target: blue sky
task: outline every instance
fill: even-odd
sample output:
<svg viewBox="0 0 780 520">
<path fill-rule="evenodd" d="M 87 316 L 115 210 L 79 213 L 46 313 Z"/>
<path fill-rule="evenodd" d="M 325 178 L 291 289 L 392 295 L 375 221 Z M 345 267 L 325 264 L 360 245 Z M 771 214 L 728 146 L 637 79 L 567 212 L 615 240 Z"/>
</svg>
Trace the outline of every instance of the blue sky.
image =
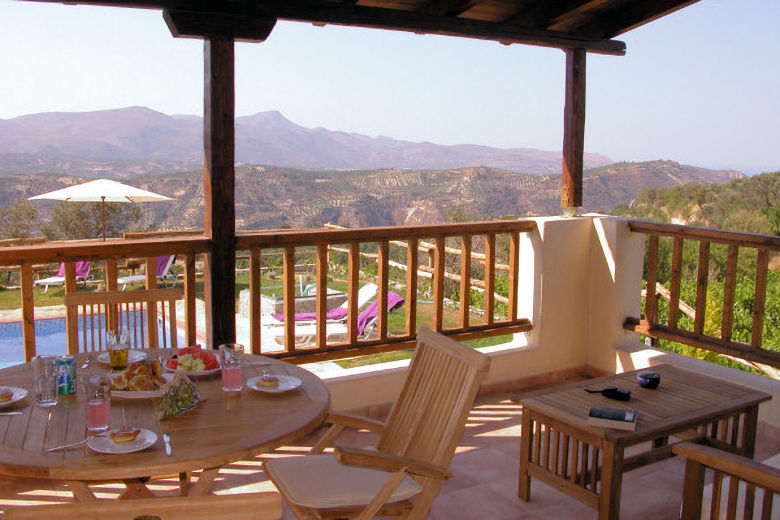
<svg viewBox="0 0 780 520">
<path fill-rule="evenodd" d="M 500 147 L 528 147 L 559 151 L 562 142 L 564 57 L 561 50 L 407 33 L 280 22 L 265 44 L 236 44 L 236 111 L 239 116 L 275 109 L 299 125 L 444 144 L 472 143 Z M 588 55 L 586 149 L 621 161 L 668 159 L 703 167 L 737 169 L 750 173 L 780 170 L 780 141 L 777 129 L 780 118 L 780 33 L 776 28 L 780 12 L 779 0 L 705 0 L 621 36 L 629 48 L 626 57 Z M 0 119 L 47 111 L 87 111 L 143 105 L 168 114 L 202 114 L 202 41 L 172 38 L 158 11 L 0 1 Z"/>
</svg>

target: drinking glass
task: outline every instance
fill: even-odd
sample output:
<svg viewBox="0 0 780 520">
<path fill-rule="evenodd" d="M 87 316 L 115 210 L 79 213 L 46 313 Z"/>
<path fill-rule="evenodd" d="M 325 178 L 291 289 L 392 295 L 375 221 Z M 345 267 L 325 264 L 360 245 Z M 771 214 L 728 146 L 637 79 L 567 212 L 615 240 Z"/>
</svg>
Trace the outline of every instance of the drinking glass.
<svg viewBox="0 0 780 520">
<path fill-rule="evenodd" d="M 106 344 L 109 355 L 109 359 L 112 370 L 118 371 L 123 370 L 127 367 L 129 340 L 126 331 L 113 331 L 109 330 L 106 334 Z"/>
<path fill-rule="evenodd" d="M 85 405 L 85 414 L 87 429 L 91 432 L 106 431 L 109 426 L 110 404 L 110 379 L 105 376 L 95 376 L 88 381 Z"/>
<path fill-rule="evenodd" d="M 36 404 L 43 407 L 48 407 L 55 406 L 58 401 L 59 368 L 56 356 L 38 356 L 32 359 L 33 366 L 34 388 Z"/>
<path fill-rule="evenodd" d="M 222 380 L 223 390 L 231 392 L 237 392 L 242 390 L 242 374 L 241 361 L 244 350 L 244 346 L 239 344 L 224 344 L 219 346 Z"/>
</svg>

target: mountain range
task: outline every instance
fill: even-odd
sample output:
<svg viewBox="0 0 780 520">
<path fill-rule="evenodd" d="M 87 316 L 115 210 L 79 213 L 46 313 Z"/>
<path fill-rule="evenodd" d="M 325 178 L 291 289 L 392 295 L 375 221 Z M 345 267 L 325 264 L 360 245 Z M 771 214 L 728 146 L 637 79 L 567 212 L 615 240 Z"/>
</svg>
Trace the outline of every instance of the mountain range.
<svg viewBox="0 0 780 520">
<path fill-rule="evenodd" d="M 560 175 L 531 175 L 484 167 L 432 170 L 383 169 L 379 170 L 306 170 L 260 165 L 243 165 L 236 168 L 236 224 L 239 229 L 260 229 L 317 227 L 328 221 L 351 227 L 383 225 L 446 223 L 454 218 L 487 219 L 512 215 L 560 215 Z M 618 163 L 586 171 L 584 178 L 584 202 L 582 211 L 611 212 L 616 206 L 629 204 L 643 187 L 668 187 L 692 182 L 707 183 L 725 182 L 743 176 L 739 172 L 702 169 L 669 161 L 652 161 L 640 163 Z M 203 226 L 203 172 L 196 171 L 140 176 L 133 179 L 132 185 L 175 198 L 170 202 L 140 204 L 144 227 L 166 229 L 199 228 Z M 50 173 L 0 175 L 0 207 L 9 207 L 16 198 L 31 196 L 87 180 L 83 178 Z M 52 201 L 35 201 L 40 217 L 43 221 L 56 203 Z"/>
<path fill-rule="evenodd" d="M 60 112 L 25 115 L 10 119 L 0 119 L 0 174 L 48 171 L 88 176 L 134 177 L 139 174 L 151 174 L 196 169 L 202 164 L 203 144 L 203 119 L 196 116 L 170 116 L 141 106 L 122 109 L 73 113 Z M 531 174 L 557 173 L 561 171 L 561 152 L 526 148 L 502 149 L 476 145 L 443 145 L 411 142 L 384 137 L 375 137 L 320 128 L 306 128 L 289 121 L 278 110 L 236 118 L 236 162 L 308 169 L 443 169 L 481 166 Z M 609 158 L 599 154 L 586 153 L 584 158 L 585 166 L 591 168 L 612 163 Z"/>
</svg>

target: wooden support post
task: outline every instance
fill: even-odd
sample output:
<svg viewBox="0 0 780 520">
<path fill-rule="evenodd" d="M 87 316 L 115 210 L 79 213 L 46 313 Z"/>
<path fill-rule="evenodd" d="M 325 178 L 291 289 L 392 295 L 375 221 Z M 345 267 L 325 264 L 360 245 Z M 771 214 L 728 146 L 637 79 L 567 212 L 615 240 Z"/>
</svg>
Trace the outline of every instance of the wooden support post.
<svg viewBox="0 0 780 520">
<path fill-rule="evenodd" d="M 26 262 L 21 264 L 21 273 L 20 271 L 21 283 L 22 325 L 22 332 L 25 356 L 25 361 L 29 362 L 34 357 L 37 355 L 36 350 L 35 333 L 34 300 L 33 288 L 34 286 L 32 264 Z M 74 268 L 74 281 L 75 279 L 75 266 Z"/>
<path fill-rule="evenodd" d="M 566 49 L 566 82 L 564 116 L 563 160 L 562 171 L 561 202 L 562 208 L 576 208 L 582 206 L 582 190 L 583 168 L 585 113 L 586 78 L 586 53 L 584 49 Z"/>
<path fill-rule="evenodd" d="M 204 47 L 204 232 L 211 242 L 204 279 L 208 344 L 214 347 L 222 343 L 231 343 L 235 341 L 235 199 L 234 78 L 234 41 L 229 38 L 205 39 Z"/>
</svg>

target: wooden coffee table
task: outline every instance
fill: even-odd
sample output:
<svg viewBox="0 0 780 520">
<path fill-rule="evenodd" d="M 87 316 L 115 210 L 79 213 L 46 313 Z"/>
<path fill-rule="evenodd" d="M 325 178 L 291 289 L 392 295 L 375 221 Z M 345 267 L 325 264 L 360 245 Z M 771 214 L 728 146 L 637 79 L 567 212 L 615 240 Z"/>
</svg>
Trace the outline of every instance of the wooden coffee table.
<svg viewBox="0 0 780 520">
<path fill-rule="evenodd" d="M 127 489 L 120 499 L 153 496 L 145 484 L 148 476 L 180 474 L 182 494 L 197 495 L 208 493 L 221 466 L 240 460 L 244 460 L 294 441 L 320 425 L 327 413 L 330 401 L 328 389 L 317 376 L 292 364 L 260 356 L 247 356 L 249 361 L 270 363 L 271 373 L 298 377 L 303 382 L 300 388 L 281 394 L 265 394 L 246 387 L 237 396 L 223 391 L 220 373 L 192 378 L 205 399 L 197 408 L 182 415 L 158 422 L 154 412 L 159 399 L 132 399 L 112 397 L 110 426 L 117 427 L 124 422 L 129 426 L 147 429 L 157 434 L 157 441 L 145 450 L 126 454 L 99 454 L 85 447 L 47 453 L 47 448 L 75 442 L 85 438 L 85 421 L 82 397 L 75 397 L 49 409 L 35 406 L 32 388 L 32 371 L 29 363 L 0 370 L 0 384 L 30 389 L 30 396 L 2 411 L 21 411 L 21 416 L 0 416 L 0 474 L 65 480 L 79 502 L 96 499 L 88 486 L 90 481 L 110 480 L 124 482 Z M 97 362 L 93 353 L 89 368 L 78 373 L 96 374 L 108 372 L 108 367 Z M 244 367 L 244 382 L 268 366 L 253 366 Z M 166 457 L 162 438 L 163 432 L 171 436 L 172 454 Z M 202 470 L 196 483 L 189 484 L 189 472 Z M 162 355 L 168 358 L 170 351 L 145 351 L 151 356 Z M 81 366 L 87 355 L 76 355 L 77 366 Z"/>
<path fill-rule="evenodd" d="M 521 396 L 518 401 L 523 407 L 520 469 L 519 476 L 519 497 L 526 502 L 530 499 L 531 478 L 537 478 L 598 510 L 599 519 L 619 519 L 622 477 L 625 472 L 672 456 L 669 437 L 674 436 L 684 440 L 698 439 L 711 445 L 752 458 L 754 451 L 759 403 L 771 399 L 771 395 L 722 380 L 667 365 L 660 365 L 651 369 L 661 374 L 661 385 L 655 390 L 641 388 L 636 381 L 636 371 L 574 383 Z M 625 431 L 595 427 L 587 424 L 588 411 L 594 405 L 638 410 L 637 431 Z M 599 394 L 588 394 L 584 389 L 602 389 L 611 385 L 632 391 L 631 401 L 624 402 L 608 399 Z M 624 456 L 625 448 L 648 442 L 649 448 L 629 457 Z"/>
</svg>

